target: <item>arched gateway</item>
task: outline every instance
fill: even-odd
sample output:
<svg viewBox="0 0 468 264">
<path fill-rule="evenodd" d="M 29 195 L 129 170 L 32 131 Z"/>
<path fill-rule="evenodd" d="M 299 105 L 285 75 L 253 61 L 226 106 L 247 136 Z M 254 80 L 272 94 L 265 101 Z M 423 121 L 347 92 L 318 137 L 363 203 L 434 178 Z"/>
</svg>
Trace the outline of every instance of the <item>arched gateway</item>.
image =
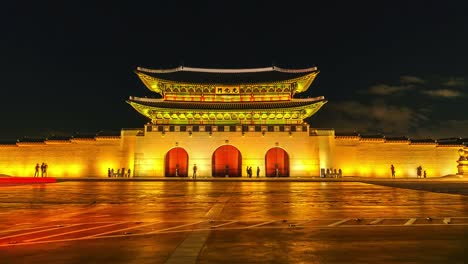
<svg viewBox="0 0 468 264">
<path fill-rule="evenodd" d="M 289 156 L 285 150 L 279 147 L 275 147 L 268 150 L 265 156 L 265 160 L 266 174 L 267 177 L 289 177 Z"/>
<path fill-rule="evenodd" d="M 165 177 L 187 177 L 188 175 L 188 155 L 184 148 L 176 147 L 167 152 L 165 160 Z"/>
<path fill-rule="evenodd" d="M 212 177 L 241 177 L 242 171 L 242 159 L 240 151 L 236 148 L 230 145 L 224 145 L 215 150 L 212 157 Z"/>
</svg>

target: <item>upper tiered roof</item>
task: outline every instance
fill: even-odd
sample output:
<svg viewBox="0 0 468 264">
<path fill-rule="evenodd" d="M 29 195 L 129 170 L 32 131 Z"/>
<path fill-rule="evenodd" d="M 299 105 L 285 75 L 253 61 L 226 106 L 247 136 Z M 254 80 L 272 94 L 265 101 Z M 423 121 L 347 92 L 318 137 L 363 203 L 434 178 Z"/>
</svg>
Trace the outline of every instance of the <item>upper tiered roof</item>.
<svg viewBox="0 0 468 264">
<path fill-rule="evenodd" d="M 172 69 L 151 69 L 138 67 L 135 72 L 149 89 L 155 92 L 164 93 L 166 88 L 171 85 L 202 85 L 206 86 L 229 85 L 243 86 L 254 85 L 293 85 L 294 90 L 293 93 L 305 91 L 315 78 L 319 72 L 316 67 L 300 69 L 286 69 L 274 66 L 261 68 L 235 69 L 213 69 L 189 67 L 180 66 Z"/>
<path fill-rule="evenodd" d="M 202 84 L 225 84 L 229 85 L 250 84 L 270 82 L 281 82 L 298 78 L 303 77 L 309 74 L 318 72 L 317 68 L 315 67 L 303 69 L 285 69 L 273 66 L 273 67 L 243 69 L 212 69 L 188 67 L 181 66 L 173 69 L 165 69 L 161 70 L 138 67 L 136 72 L 145 74 L 158 79 L 176 82 L 186 82 Z"/>
</svg>

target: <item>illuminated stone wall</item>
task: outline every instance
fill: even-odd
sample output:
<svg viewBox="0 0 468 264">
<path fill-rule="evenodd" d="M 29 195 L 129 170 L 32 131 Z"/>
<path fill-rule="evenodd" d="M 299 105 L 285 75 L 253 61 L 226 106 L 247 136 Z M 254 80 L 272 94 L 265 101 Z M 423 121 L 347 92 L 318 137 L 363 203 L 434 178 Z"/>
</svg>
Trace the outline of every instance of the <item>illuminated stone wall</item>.
<svg viewBox="0 0 468 264">
<path fill-rule="evenodd" d="M 133 149 L 134 137 L 128 131 L 124 141 L 119 137 L 100 137 L 85 139 L 75 139 L 59 141 L 49 141 L 34 143 L 17 143 L 17 145 L 4 145 L 0 146 L 0 174 L 15 176 L 34 176 L 36 162 L 40 164 L 44 162 L 48 164 L 48 176 L 53 177 L 107 177 L 107 168 L 113 168 L 116 170 L 123 167 L 128 168 L 133 166 L 131 149 Z"/>
<path fill-rule="evenodd" d="M 243 132 L 211 132 L 174 132 L 148 131 L 144 129 L 123 129 L 120 137 L 99 137 L 87 139 L 74 139 L 63 141 L 48 141 L 37 143 L 21 143 L 0 146 L 0 174 L 15 176 L 33 176 L 35 164 L 45 162 L 49 165 L 48 174 L 52 177 L 107 177 L 107 168 L 132 168 L 132 176 L 150 176 L 163 177 L 165 173 L 165 156 L 169 150 L 177 146 L 186 150 L 189 158 L 189 175 L 194 162 L 198 167 L 198 175 L 202 177 L 212 176 L 212 156 L 218 147 L 228 144 L 238 149 L 242 156 L 242 176 L 246 176 L 246 166 L 252 166 L 255 174 L 255 167 L 260 166 L 260 176 L 265 177 L 265 156 L 268 150 L 277 147 L 284 149 L 289 156 L 290 177 L 311 177 L 320 175 L 320 168 L 342 168 L 344 176 L 383 177 L 390 177 L 390 165 L 394 163 L 397 178 L 416 177 L 416 167 L 421 165 L 429 177 L 437 177 L 457 173 L 460 146 L 440 146 L 434 143 L 411 144 L 407 141 L 387 142 L 383 139 L 368 139 L 357 137 L 335 137 L 334 130 L 318 130 L 310 128 L 306 131 L 288 132 Z"/>
<path fill-rule="evenodd" d="M 457 173 L 457 163 L 459 146 L 439 146 L 435 143 L 415 144 L 411 144 L 407 141 L 395 142 L 385 142 L 384 139 L 362 139 L 358 137 L 353 137 L 343 138 L 337 137 L 335 140 L 335 147 L 334 168 L 342 168 L 344 176 L 383 177 L 391 177 L 390 167 L 392 163 L 395 166 L 397 178 L 416 178 L 416 169 L 420 164 L 427 173 L 427 177 L 438 177 Z"/>
</svg>

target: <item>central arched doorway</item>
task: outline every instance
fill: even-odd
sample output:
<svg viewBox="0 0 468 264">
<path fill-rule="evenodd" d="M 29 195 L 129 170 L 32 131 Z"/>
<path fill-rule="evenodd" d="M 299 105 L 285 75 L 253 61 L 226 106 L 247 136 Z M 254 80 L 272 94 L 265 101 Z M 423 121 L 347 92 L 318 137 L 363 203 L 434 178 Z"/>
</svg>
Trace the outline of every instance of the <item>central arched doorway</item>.
<svg viewBox="0 0 468 264">
<path fill-rule="evenodd" d="M 226 177 L 226 175 L 229 177 L 241 177 L 242 169 L 242 159 L 240 151 L 236 148 L 230 145 L 224 145 L 215 150 L 212 157 L 212 173 L 213 177 Z"/>
<path fill-rule="evenodd" d="M 176 147 L 167 152 L 165 159 L 165 177 L 187 177 L 188 175 L 188 155 L 184 148 Z"/>
<path fill-rule="evenodd" d="M 285 150 L 279 147 L 275 147 L 268 150 L 265 156 L 265 160 L 266 174 L 267 177 L 289 177 L 289 156 Z"/>
</svg>

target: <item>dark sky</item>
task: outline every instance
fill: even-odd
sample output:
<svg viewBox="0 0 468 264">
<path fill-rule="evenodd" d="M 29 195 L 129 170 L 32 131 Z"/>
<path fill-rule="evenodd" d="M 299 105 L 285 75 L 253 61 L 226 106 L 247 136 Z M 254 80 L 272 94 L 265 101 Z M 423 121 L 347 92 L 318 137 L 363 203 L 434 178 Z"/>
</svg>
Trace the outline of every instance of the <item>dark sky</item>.
<svg viewBox="0 0 468 264">
<path fill-rule="evenodd" d="M 0 43 L 2 101 L 0 105 L 1 130 L 0 139 L 11 139 L 80 133 L 94 133 L 100 131 L 118 131 L 122 128 L 142 126 L 148 121 L 124 102 L 130 96 L 152 96 L 132 71 L 138 66 L 153 68 L 167 68 L 182 65 L 196 67 L 241 68 L 276 66 L 291 68 L 318 66 L 320 73 L 305 96 L 324 96 L 329 102 L 307 122 L 313 127 L 334 128 L 339 132 L 381 133 L 387 136 L 408 136 L 414 138 L 468 137 L 467 99 L 468 61 L 468 4 L 464 1 L 304 1 L 304 5 L 293 1 L 212 1 L 92 1 L 8 1 L 0 5 L 1 38 Z"/>
</svg>

